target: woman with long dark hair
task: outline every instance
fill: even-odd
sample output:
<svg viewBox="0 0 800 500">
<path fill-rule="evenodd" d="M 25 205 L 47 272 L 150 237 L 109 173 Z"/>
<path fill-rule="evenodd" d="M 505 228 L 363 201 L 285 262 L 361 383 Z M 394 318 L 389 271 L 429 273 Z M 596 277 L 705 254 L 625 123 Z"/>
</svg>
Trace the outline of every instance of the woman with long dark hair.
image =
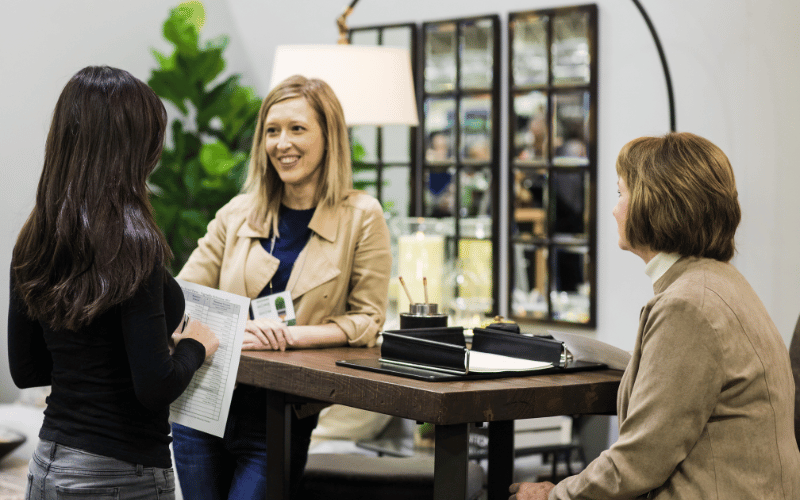
<svg viewBox="0 0 800 500">
<path fill-rule="evenodd" d="M 164 267 L 172 255 L 153 218 L 145 180 L 159 161 L 165 133 L 166 113 L 160 100 L 149 87 L 124 70 L 105 67 L 87 67 L 77 73 L 64 87 L 54 111 L 34 208 L 23 227 L 13 250 L 8 331 L 9 360 L 13 381 L 21 388 L 52 385 L 38 444 L 30 464 L 28 499 L 54 498 L 55 491 L 77 498 L 95 498 L 109 493 L 120 499 L 174 499 L 174 480 L 169 449 L 169 404 L 185 390 L 195 372 L 220 344 L 208 327 L 185 317 L 183 292 Z M 170 349 L 170 336 L 179 326 L 184 332 L 171 335 L 177 343 Z"/>
</svg>

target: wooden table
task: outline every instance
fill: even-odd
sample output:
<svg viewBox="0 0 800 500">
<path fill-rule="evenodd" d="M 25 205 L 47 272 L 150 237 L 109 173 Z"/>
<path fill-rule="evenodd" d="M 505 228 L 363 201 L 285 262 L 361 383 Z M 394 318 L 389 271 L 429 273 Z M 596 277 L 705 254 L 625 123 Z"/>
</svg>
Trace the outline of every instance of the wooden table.
<svg viewBox="0 0 800 500">
<path fill-rule="evenodd" d="M 267 414 L 267 457 L 283 457 L 269 462 L 267 498 L 288 499 L 290 405 L 302 398 L 343 405 L 435 424 L 434 495 L 435 500 L 465 500 L 467 481 L 468 423 L 489 422 L 489 500 L 506 499 L 513 476 L 513 421 L 517 419 L 576 414 L 613 414 L 616 410 L 616 396 L 622 372 L 615 370 L 599 370 L 566 374 L 505 378 L 491 380 L 455 382 L 429 382 L 336 366 L 337 359 L 379 358 L 379 348 L 334 348 L 330 349 L 278 352 L 264 351 L 242 352 L 237 381 L 268 389 Z"/>
</svg>

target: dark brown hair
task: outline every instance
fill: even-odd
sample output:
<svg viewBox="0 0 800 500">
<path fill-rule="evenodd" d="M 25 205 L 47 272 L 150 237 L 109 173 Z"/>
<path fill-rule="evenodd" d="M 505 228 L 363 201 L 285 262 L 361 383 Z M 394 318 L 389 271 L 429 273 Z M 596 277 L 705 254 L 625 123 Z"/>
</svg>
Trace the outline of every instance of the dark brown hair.
<svg viewBox="0 0 800 500">
<path fill-rule="evenodd" d="M 159 266 L 171 258 L 171 253 L 153 218 L 146 181 L 160 159 L 166 127 L 166 112 L 160 100 L 148 86 L 125 71 L 108 67 L 86 67 L 71 78 L 58 98 L 46 143 L 44 164 L 37 191 L 35 207 L 22 228 L 13 251 L 12 271 L 15 289 L 26 305 L 29 316 L 57 329 L 77 329 L 91 322 L 97 315 L 131 297 L 143 281 Z"/>
<path fill-rule="evenodd" d="M 671 133 L 661 137 L 644 137 L 631 141 L 622 148 L 617 160 L 617 174 L 627 185 L 629 198 L 625 237 L 631 246 L 689 256 L 708 257 L 727 263 L 735 253 L 734 235 L 742 216 L 733 171 L 727 156 L 710 141 L 690 133 Z"/>
</svg>

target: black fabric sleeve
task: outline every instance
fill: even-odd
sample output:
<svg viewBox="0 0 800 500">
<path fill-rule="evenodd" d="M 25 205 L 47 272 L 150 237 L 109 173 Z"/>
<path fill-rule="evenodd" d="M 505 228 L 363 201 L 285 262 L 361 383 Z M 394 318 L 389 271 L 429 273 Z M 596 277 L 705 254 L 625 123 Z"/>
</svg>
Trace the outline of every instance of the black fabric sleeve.
<svg viewBox="0 0 800 500">
<path fill-rule="evenodd" d="M 28 317 L 25 304 L 17 294 L 15 290 L 13 271 L 10 280 L 10 294 L 7 330 L 9 363 L 12 379 L 19 388 L 26 388 L 50 385 L 53 361 L 44 339 L 43 330 L 39 322 Z"/>
<path fill-rule="evenodd" d="M 202 364 L 205 358 L 205 348 L 197 340 L 187 339 L 180 341 L 170 356 L 168 341 L 173 329 L 168 328 L 166 308 L 173 309 L 177 307 L 181 315 L 184 308 L 183 296 L 177 283 L 173 278 L 167 275 L 163 268 L 159 267 L 141 287 L 133 297 L 122 305 L 122 331 L 130 365 L 133 384 L 137 399 L 146 407 L 155 411 L 167 406 L 180 396 L 189 384 L 194 373 Z M 174 300 L 165 303 L 165 295 Z M 177 316 L 171 312 L 170 317 Z M 165 293 L 165 286 L 169 288 Z"/>
</svg>

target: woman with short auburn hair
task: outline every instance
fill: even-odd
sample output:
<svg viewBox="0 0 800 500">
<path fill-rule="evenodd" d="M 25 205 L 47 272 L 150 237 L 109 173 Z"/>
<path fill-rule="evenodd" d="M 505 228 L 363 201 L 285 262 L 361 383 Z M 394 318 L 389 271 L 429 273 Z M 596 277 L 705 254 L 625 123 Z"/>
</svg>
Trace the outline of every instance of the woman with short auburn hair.
<svg viewBox="0 0 800 500">
<path fill-rule="evenodd" d="M 724 499 L 789 500 L 800 498 L 800 452 L 794 439 L 794 384 L 787 347 L 762 303 L 744 277 L 728 262 L 734 254 L 734 233 L 741 217 L 733 171 L 725 154 L 708 140 L 689 133 L 670 133 L 663 137 L 642 137 L 624 145 L 617 161 L 619 200 L 613 211 L 618 227 L 619 247 L 643 258 L 655 293 L 642 310 L 635 345 L 618 392 L 619 439 L 581 472 L 558 483 L 517 483 L 510 486 L 511 500 L 618 500 L 640 498 L 666 500 Z"/>
<path fill-rule="evenodd" d="M 617 175 L 624 180 L 630 193 L 630 208 L 625 238 L 636 247 L 646 246 L 658 251 L 677 253 L 686 256 L 706 257 L 726 262 L 730 261 L 735 251 L 734 234 L 742 217 L 733 172 L 727 157 L 722 151 L 708 140 L 690 133 L 681 133 L 658 137 L 644 137 L 631 141 L 622 148 L 617 161 Z"/>
</svg>

